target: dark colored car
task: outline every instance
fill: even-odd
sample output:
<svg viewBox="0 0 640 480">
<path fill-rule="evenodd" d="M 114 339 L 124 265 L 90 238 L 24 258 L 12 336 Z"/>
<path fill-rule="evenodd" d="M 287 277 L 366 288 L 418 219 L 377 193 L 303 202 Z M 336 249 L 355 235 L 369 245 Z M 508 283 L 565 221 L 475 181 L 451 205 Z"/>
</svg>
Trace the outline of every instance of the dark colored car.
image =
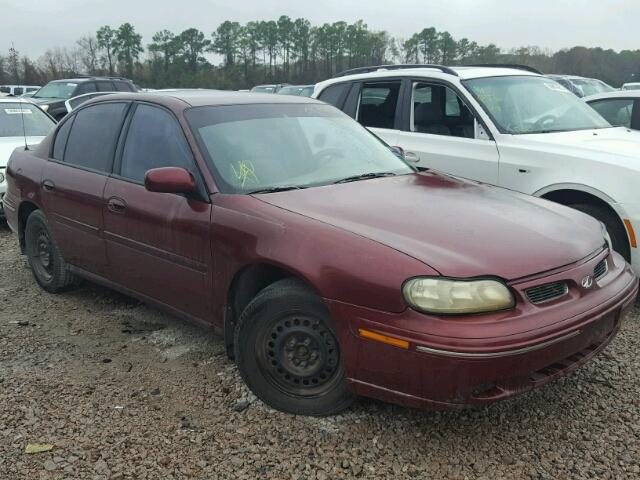
<svg viewBox="0 0 640 480">
<path fill-rule="evenodd" d="M 50 115 L 58 121 L 68 113 L 65 102 L 70 99 L 82 95 L 95 92 L 135 92 L 137 91 L 133 83 L 129 80 L 119 77 L 79 77 L 69 79 L 55 80 L 50 82 L 40 89 L 31 97 L 31 101 L 37 104 Z"/>
<path fill-rule="evenodd" d="M 65 289 L 80 277 L 117 289 L 222 333 L 243 378 L 254 393 L 272 407 L 293 413 L 321 415 L 344 410 L 358 394 L 410 406 L 439 408 L 492 402 L 535 388 L 578 368 L 610 343 L 637 294 L 637 279 L 619 254 L 612 252 L 603 226 L 589 216 L 563 206 L 505 190 L 428 171 L 420 173 L 352 119 L 331 106 L 307 98 L 225 92 L 179 91 L 160 94 L 114 95 L 91 100 L 69 114 L 36 150 L 13 152 L 8 169 L 7 216 L 39 284 L 50 293 Z"/>
</svg>

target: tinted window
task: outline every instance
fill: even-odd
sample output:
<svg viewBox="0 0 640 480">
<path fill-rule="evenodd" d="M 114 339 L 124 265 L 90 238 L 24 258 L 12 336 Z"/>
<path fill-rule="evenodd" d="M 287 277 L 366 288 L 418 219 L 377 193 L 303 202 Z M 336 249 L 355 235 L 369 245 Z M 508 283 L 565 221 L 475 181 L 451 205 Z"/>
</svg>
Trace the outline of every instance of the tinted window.
<svg viewBox="0 0 640 480">
<path fill-rule="evenodd" d="M 350 85 L 349 83 L 338 84 L 332 85 L 328 87 L 322 91 L 318 98 L 322 101 L 337 107 L 341 109 L 343 100 Z"/>
<path fill-rule="evenodd" d="M 174 117 L 163 109 L 146 105 L 138 105 L 129 128 L 122 158 L 121 176 L 137 181 L 142 182 L 147 171 L 154 168 L 172 166 L 185 168 L 193 172 L 193 160 L 192 155 L 181 128 Z"/>
<path fill-rule="evenodd" d="M 109 172 L 121 126 L 127 105 L 126 103 L 105 103 L 87 107 L 81 110 L 77 114 L 69 136 L 65 153 L 64 161 L 71 164 L 103 172 Z"/>
<path fill-rule="evenodd" d="M 95 92 L 96 91 L 96 87 L 94 82 L 86 82 L 79 85 L 74 95 L 80 95 L 88 93 Z"/>
<path fill-rule="evenodd" d="M 612 125 L 615 126 L 623 126 L 630 127 L 632 116 L 634 99 L 611 99 L 592 102 L 590 105 Z"/>
<path fill-rule="evenodd" d="M 95 82 L 97 83 L 97 90 L 99 91 L 103 91 L 110 92 L 115 91 L 115 88 L 112 82 L 104 81 Z"/>
<path fill-rule="evenodd" d="M 117 91 L 129 92 L 134 91 L 132 87 L 129 83 L 121 81 L 115 81 L 114 84 Z"/>
<path fill-rule="evenodd" d="M 21 87 L 16 87 L 14 90 L 14 95 L 18 96 L 24 93 L 24 89 Z"/>
<path fill-rule="evenodd" d="M 74 118 L 70 118 L 64 122 L 58 130 L 55 139 L 53 151 L 53 155 L 52 155 L 54 159 L 62 161 L 64 157 L 64 153 L 65 147 Z"/>
<path fill-rule="evenodd" d="M 363 125 L 368 127 L 389 128 L 394 128 L 396 111 L 401 81 L 393 81 L 395 82 L 373 83 L 365 83 L 362 88 L 361 92 L 357 119 Z"/>
</svg>

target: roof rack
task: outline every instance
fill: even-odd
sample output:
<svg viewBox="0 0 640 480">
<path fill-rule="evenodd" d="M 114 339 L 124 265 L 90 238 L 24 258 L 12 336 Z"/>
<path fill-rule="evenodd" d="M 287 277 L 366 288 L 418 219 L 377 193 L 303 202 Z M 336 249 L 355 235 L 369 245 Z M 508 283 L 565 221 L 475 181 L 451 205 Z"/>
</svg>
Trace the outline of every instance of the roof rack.
<svg viewBox="0 0 640 480">
<path fill-rule="evenodd" d="M 118 76 L 100 75 L 94 75 L 79 74 L 68 78 L 72 78 L 93 79 L 102 79 L 121 80 L 128 80 L 127 78 Z"/>
<path fill-rule="evenodd" d="M 543 73 L 537 69 L 526 65 L 518 64 L 474 64 L 470 65 L 463 65 L 469 67 L 477 67 L 500 68 L 507 68 L 516 69 L 538 74 L 543 75 Z"/>
<path fill-rule="evenodd" d="M 349 69 L 334 75 L 332 78 L 342 77 L 342 76 L 365 73 L 382 70 L 393 70 L 417 68 L 428 68 L 440 70 L 441 72 L 456 76 L 458 76 L 457 72 L 451 68 L 446 66 L 434 64 L 394 64 L 392 65 L 384 65 L 361 67 Z"/>
</svg>

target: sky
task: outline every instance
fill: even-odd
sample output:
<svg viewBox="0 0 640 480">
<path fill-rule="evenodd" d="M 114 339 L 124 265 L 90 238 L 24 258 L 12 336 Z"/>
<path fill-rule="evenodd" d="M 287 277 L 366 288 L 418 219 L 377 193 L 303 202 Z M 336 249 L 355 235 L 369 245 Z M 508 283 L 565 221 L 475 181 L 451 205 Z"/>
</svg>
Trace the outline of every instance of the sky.
<svg viewBox="0 0 640 480">
<path fill-rule="evenodd" d="M 503 49 L 532 45 L 556 50 L 577 45 L 590 47 L 597 46 L 616 50 L 640 48 L 635 36 L 640 12 L 640 0 L 370 0 L 284 0 L 272 1 L 250 0 L 222 1 L 210 0 L 49 0 L 25 1 L 21 0 L 0 0 L 0 54 L 5 54 L 12 43 L 19 52 L 36 58 L 49 48 L 75 45 L 77 38 L 92 34 L 102 25 L 116 26 L 129 21 L 143 37 L 143 45 L 149 44 L 155 31 L 168 29 L 177 33 L 193 26 L 210 35 L 223 20 L 246 21 L 275 19 L 284 14 L 294 18 L 305 17 L 314 25 L 342 20 L 350 23 L 362 18 L 372 30 L 386 30 L 393 36 L 405 39 L 425 27 L 433 26 L 438 30 L 447 30 L 457 39 L 465 37 L 481 44 L 494 43 Z"/>
</svg>

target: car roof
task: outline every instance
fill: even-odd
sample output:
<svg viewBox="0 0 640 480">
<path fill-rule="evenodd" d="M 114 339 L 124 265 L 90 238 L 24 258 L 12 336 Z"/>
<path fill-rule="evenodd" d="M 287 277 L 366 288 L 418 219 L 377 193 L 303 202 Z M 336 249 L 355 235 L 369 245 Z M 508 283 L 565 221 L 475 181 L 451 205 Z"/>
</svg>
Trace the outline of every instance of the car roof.
<svg viewBox="0 0 640 480">
<path fill-rule="evenodd" d="M 325 104 L 322 102 L 305 97 L 291 96 L 281 96 L 265 93 L 255 93 L 220 90 L 176 89 L 177 90 L 134 93 L 117 93 L 105 95 L 88 101 L 84 105 L 120 99 L 129 100 L 137 100 L 160 104 L 177 111 L 190 107 L 253 104 L 285 104 L 306 103 Z"/>
<path fill-rule="evenodd" d="M 625 90 L 619 91 L 608 92 L 596 94 L 589 96 L 583 98 L 584 101 L 589 102 L 597 100 L 613 98 L 640 98 L 640 90 Z"/>
<path fill-rule="evenodd" d="M 125 78 L 115 77 L 103 77 L 98 76 L 94 77 L 78 77 L 63 79 L 59 79 L 50 81 L 49 83 L 62 83 L 69 82 L 80 83 L 90 81 L 102 80 L 109 81 L 124 81 L 129 82 L 131 81 Z"/>
<path fill-rule="evenodd" d="M 624 83 L 623 86 L 636 85 L 640 85 L 640 82 L 626 82 L 628 83 Z"/>
<path fill-rule="evenodd" d="M 374 71 L 362 73 L 349 74 L 332 78 L 319 83 L 317 86 L 321 86 L 347 81 L 372 78 L 401 77 L 419 77 L 423 76 L 433 78 L 458 78 L 462 80 L 481 78 L 505 76 L 541 76 L 540 74 L 517 68 L 485 66 L 452 66 L 446 68 L 455 72 L 455 76 L 450 73 L 443 72 L 441 68 L 437 67 L 419 67 L 386 69 L 382 67 Z"/>
</svg>

